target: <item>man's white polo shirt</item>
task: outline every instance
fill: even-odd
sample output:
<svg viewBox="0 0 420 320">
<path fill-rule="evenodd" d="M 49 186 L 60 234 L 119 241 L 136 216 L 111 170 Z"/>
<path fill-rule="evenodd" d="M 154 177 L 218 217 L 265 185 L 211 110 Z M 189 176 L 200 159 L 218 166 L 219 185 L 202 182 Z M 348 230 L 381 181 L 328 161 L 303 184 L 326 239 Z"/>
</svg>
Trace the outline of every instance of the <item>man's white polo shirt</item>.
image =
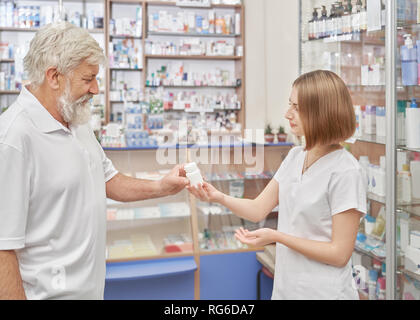
<svg viewBox="0 0 420 320">
<path fill-rule="evenodd" d="M 16 250 L 27 299 L 103 299 L 105 278 L 106 222 L 106 194 L 105 183 L 114 177 L 117 172 L 97 141 L 89 125 L 66 128 L 53 117 L 25 87 L 15 102 L 0 118 L 0 250 Z"/>
</svg>

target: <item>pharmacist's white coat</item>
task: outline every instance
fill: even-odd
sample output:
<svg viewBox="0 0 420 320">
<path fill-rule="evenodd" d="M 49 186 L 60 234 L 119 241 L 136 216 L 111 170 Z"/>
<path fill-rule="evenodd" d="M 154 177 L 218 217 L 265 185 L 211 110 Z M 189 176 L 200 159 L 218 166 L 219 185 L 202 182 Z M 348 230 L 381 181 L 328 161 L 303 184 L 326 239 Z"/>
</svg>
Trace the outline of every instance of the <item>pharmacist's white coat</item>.
<svg viewBox="0 0 420 320">
<path fill-rule="evenodd" d="M 89 125 L 67 128 L 53 118 L 50 114 L 27 89 L 23 89 L 17 100 L 0 118 L 0 250 L 16 250 L 25 292 L 28 299 L 103 299 L 105 278 L 106 198 L 105 183 L 115 176 L 117 172 L 97 141 Z"/>
<path fill-rule="evenodd" d="M 355 158 L 347 151 L 343 149 L 334 151 L 319 159 L 302 176 L 302 170 L 306 153 L 302 147 L 296 147 L 291 150 L 274 177 L 279 184 L 279 200 L 278 231 L 297 237 L 318 241 L 328 242 L 332 241 L 332 216 L 354 208 L 365 215 L 366 212 L 366 193 L 367 181 L 365 173 Z M 277 242 L 274 283 L 272 299 L 285 299 L 289 300 L 302 299 L 334 299 L 358 299 L 358 295 L 353 282 L 351 260 L 343 269 L 312 260 L 297 252 Z"/>
</svg>

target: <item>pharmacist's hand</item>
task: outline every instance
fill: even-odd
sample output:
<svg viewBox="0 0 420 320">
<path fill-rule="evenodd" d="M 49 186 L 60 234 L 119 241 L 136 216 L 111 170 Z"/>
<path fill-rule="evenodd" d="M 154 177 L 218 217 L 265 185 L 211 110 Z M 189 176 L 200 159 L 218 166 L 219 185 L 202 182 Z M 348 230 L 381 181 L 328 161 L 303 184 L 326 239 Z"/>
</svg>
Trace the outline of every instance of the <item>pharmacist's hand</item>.
<svg viewBox="0 0 420 320">
<path fill-rule="evenodd" d="M 189 185 L 189 181 L 186 177 L 186 174 L 183 166 L 177 165 L 160 181 L 160 189 L 164 196 L 174 195 L 185 189 L 186 186 Z"/>
<path fill-rule="evenodd" d="M 245 244 L 253 246 L 261 247 L 272 243 L 275 242 L 275 230 L 267 228 L 260 229 L 253 231 L 249 231 L 241 227 L 241 228 L 236 231 L 235 236 L 239 241 Z"/>
<path fill-rule="evenodd" d="M 188 186 L 187 188 L 189 192 L 202 201 L 207 202 L 219 203 L 223 200 L 224 196 L 224 194 L 223 193 L 219 191 L 210 184 L 204 181 L 203 185 L 193 186 Z"/>
</svg>

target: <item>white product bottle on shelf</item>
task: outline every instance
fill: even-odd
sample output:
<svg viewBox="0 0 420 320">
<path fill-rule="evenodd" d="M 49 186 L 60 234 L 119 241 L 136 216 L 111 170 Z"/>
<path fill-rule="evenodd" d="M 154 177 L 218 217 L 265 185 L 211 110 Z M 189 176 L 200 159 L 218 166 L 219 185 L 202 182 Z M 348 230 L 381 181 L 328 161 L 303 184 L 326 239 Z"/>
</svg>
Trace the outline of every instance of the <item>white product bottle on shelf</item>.
<svg viewBox="0 0 420 320">
<path fill-rule="evenodd" d="M 385 197 L 386 193 L 386 158 L 384 157 L 380 157 L 380 166 L 376 167 L 374 173 L 375 171 L 374 176 L 376 181 L 376 185 L 374 186 L 374 190 L 373 192 L 377 195 L 383 197 Z"/>
<path fill-rule="evenodd" d="M 187 177 L 190 181 L 191 186 L 197 186 L 204 183 L 202 176 L 195 162 L 187 164 L 184 167 L 185 172 L 186 170 L 186 175 Z"/>
<path fill-rule="evenodd" d="M 416 199 L 420 199 L 420 161 L 411 161 L 410 164 L 411 175 L 412 189 L 412 197 Z"/>
<path fill-rule="evenodd" d="M 418 81 L 418 77 L 417 54 L 417 47 L 413 45 L 412 34 L 404 34 L 404 45 L 400 49 L 401 62 L 402 74 L 402 81 L 403 85 L 408 86 L 412 86 L 417 85 Z"/>
<path fill-rule="evenodd" d="M 363 169 L 365 174 L 368 181 L 368 188 L 369 190 L 370 180 L 368 169 L 370 162 L 369 164 L 369 160 L 368 156 L 360 156 L 359 163 Z"/>
<path fill-rule="evenodd" d="M 412 101 L 409 108 L 406 109 L 406 144 L 408 148 L 420 149 L 420 109 L 416 103 L 416 99 L 412 99 Z"/>
<path fill-rule="evenodd" d="M 409 170 L 409 166 L 407 164 L 403 164 L 403 171 L 399 172 L 398 173 L 398 177 L 397 181 L 398 185 L 397 192 L 397 200 L 406 203 L 410 203 L 412 198 L 411 197 L 412 193 L 411 182 L 411 174 Z"/>
</svg>

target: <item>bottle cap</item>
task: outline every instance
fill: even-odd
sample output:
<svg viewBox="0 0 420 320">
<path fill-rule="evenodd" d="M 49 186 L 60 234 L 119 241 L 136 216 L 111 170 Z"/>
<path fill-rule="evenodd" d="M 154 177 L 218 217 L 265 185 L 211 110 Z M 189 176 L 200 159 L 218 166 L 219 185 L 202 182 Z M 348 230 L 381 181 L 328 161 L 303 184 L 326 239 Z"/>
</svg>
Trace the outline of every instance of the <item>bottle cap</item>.
<svg viewBox="0 0 420 320">
<path fill-rule="evenodd" d="M 369 215 L 366 215 L 365 218 L 369 223 L 373 223 L 376 222 L 376 219 L 373 217 Z"/>
<path fill-rule="evenodd" d="M 414 97 L 411 101 L 410 108 L 417 108 L 418 106 L 416 102 L 416 100 Z"/>
<path fill-rule="evenodd" d="M 187 173 L 191 173 L 197 170 L 198 170 L 197 166 L 195 162 L 191 162 L 193 163 L 189 163 L 185 165 L 184 164 L 184 169 Z"/>
<path fill-rule="evenodd" d="M 366 241 L 367 238 L 365 234 L 361 233 L 358 233 L 357 236 L 357 241 L 362 242 Z"/>
</svg>

